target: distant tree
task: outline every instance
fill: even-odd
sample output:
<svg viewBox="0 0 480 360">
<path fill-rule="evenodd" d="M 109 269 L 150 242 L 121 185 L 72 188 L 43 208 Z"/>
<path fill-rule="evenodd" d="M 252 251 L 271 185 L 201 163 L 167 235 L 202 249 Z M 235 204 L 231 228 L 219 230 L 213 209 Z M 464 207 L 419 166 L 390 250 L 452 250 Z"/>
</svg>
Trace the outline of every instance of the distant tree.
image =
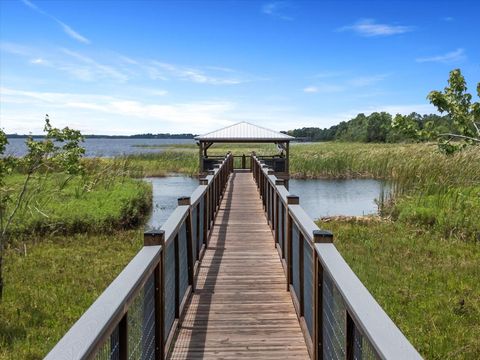
<svg viewBox="0 0 480 360">
<path fill-rule="evenodd" d="M 385 112 L 378 113 L 374 111 L 367 119 L 367 142 L 386 142 L 387 138 L 389 132 L 391 127 L 392 117 L 391 115 Z"/>
<path fill-rule="evenodd" d="M 3 263 L 5 248 L 8 238 L 8 231 L 20 208 L 25 204 L 30 184 L 35 174 L 41 174 L 45 177 L 51 171 L 61 171 L 73 176 L 84 171 L 80 160 L 85 151 L 80 145 L 84 138 L 79 131 L 66 127 L 60 130 L 51 126 L 48 115 L 46 115 L 44 131 L 47 135 L 39 142 L 30 137 L 26 139 L 27 153 L 23 158 L 16 159 L 12 157 L 4 156 L 5 149 L 8 141 L 4 131 L 0 129 L 0 300 L 2 299 L 4 286 L 3 275 Z M 19 190 L 7 186 L 5 179 L 15 168 L 21 169 L 24 178 Z"/>
</svg>

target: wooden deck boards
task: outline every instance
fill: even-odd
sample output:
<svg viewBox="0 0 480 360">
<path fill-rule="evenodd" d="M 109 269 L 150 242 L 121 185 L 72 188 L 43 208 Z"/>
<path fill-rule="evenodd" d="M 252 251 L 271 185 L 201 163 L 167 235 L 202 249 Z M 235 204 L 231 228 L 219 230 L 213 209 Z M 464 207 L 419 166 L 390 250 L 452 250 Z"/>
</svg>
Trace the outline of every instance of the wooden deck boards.
<svg viewBox="0 0 480 360">
<path fill-rule="evenodd" d="M 169 359 L 237 359 L 241 358 L 258 359 L 309 359 L 305 343 L 289 293 L 285 289 L 285 276 L 275 247 L 272 233 L 267 223 L 259 196 L 251 173 L 234 173 L 231 177 L 217 216 L 208 247 L 204 255 L 199 271 L 196 291 L 192 296 L 187 308 L 185 316 L 177 332 L 172 351 L 169 355 Z"/>
</svg>

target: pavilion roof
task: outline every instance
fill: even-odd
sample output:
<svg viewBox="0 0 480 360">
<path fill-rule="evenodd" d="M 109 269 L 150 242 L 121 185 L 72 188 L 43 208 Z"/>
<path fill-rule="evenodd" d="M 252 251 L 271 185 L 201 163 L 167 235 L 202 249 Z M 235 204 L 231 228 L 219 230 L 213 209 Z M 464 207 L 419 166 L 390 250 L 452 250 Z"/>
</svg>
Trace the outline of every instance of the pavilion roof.
<svg viewBox="0 0 480 360">
<path fill-rule="evenodd" d="M 203 135 L 195 136 L 196 140 L 213 142 L 217 141 L 228 142 L 282 142 L 294 140 L 294 137 L 272 130 L 246 122 L 240 122 L 235 124 L 234 124 L 212 132 Z"/>
</svg>

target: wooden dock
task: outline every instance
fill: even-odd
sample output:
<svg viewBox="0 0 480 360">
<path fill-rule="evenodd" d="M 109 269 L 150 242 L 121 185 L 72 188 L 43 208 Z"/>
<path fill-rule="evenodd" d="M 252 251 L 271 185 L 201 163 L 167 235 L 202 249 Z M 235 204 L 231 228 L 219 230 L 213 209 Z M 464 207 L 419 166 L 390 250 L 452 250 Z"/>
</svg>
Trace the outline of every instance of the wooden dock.
<svg viewBox="0 0 480 360">
<path fill-rule="evenodd" d="M 272 232 L 267 222 L 258 191 L 251 173 L 235 172 L 230 178 L 213 227 L 210 240 L 199 269 L 195 292 L 193 293 L 177 332 L 172 351 L 169 355 L 169 359 L 187 359 L 210 358 L 233 359 L 243 358 L 284 359 L 288 358 L 305 359 L 309 357 L 304 339 L 290 295 L 286 290 L 285 275 L 276 249 Z"/>
<path fill-rule="evenodd" d="M 46 360 L 125 359 L 314 359 L 361 359 L 418 360 L 422 358 L 357 277 L 333 244 L 333 233 L 319 228 L 300 206 L 298 196 L 289 193 L 284 181 L 275 175 L 275 170 L 254 154 L 250 158 L 250 170 L 234 170 L 234 154 L 228 153 L 201 181 L 190 197 L 180 197 L 176 208 L 161 228 L 144 232 L 144 246 L 116 278 L 47 355 Z M 289 270 L 287 275 L 282 264 Z"/>
</svg>

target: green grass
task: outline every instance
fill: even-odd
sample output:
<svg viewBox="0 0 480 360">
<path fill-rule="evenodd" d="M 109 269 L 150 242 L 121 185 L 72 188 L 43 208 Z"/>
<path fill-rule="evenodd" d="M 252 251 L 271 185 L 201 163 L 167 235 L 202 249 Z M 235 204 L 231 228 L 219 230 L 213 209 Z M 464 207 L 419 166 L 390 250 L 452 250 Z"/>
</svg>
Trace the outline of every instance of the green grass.
<svg viewBox="0 0 480 360">
<path fill-rule="evenodd" d="M 4 298 L 0 305 L 0 359 L 41 359 L 49 351 L 118 274 L 142 246 L 142 231 L 123 231 L 99 235 L 86 235 L 35 237 L 17 248 L 10 248 L 6 254 L 5 267 L 5 283 Z"/>
<path fill-rule="evenodd" d="M 436 233 L 400 222 L 348 222 L 334 221 L 326 223 L 319 223 L 320 227 L 333 231 L 336 246 L 353 270 L 383 308 L 420 353 L 427 359 L 478 359 L 480 355 L 480 281 L 480 243 L 448 240 Z"/>
<path fill-rule="evenodd" d="M 463 187 L 451 188 L 444 193 L 434 194 L 401 196 L 389 210 L 394 219 L 430 229 L 439 232 L 441 236 L 467 241 L 480 242 L 480 186 L 475 187 Z"/>
<path fill-rule="evenodd" d="M 14 237 L 36 234 L 56 233 L 69 234 L 84 232 L 95 233 L 111 231 L 117 229 L 126 229 L 135 227 L 142 223 L 149 212 L 151 207 L 151 186 L 144 182 L 129 178 L 114 177 L 96 184 L 96 177 L 86 181 L 79 177 L 75 177 L 65 184 L 66 175 L 52 174 L 47 177 L 40 176 L 32 180 L 29 186 L 26 199 L 15 218 L 9 233 Z M 18 195 L 25 176 L 20 174 L 15 174 L 7 178 L 7 184 L 12 190 L 17 189 L 13 193 Z M 13 204 L 9 210 L 13 209 Z"/>
</svg>

